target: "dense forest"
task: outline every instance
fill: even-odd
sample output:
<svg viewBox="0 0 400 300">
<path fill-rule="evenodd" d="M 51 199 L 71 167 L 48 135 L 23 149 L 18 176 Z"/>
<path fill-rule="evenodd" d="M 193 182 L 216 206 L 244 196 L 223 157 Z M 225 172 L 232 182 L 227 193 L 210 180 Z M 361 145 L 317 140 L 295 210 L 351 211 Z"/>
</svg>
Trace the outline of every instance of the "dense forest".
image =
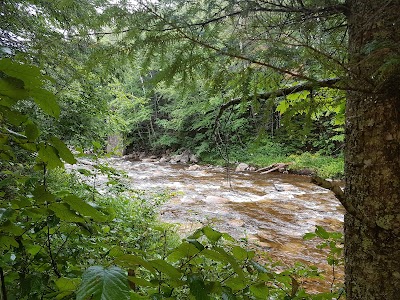
<svg viewBox="0 0 400 300">
<path fill-rule="evenodd" d="M 397 299 L 399 293 L 400 233 L 400 158 L 399 80 L 400 0 L 270 0 L 135 1 L 81 0 L 5 0 L 0 3 L 0 299 L 350 299 Z M 167 193 L 144 193 L 127 184 L 124 174 L 105 164 L 104 156 L 134 153 L 160 156 L 168 153 L 180 153 L 188 149 L 204 163 L 219 164 L 229 168 L 241 161 L 260 168 L 284 162 L 293 174 L 306 170 L 319 185 L 332 190 L 345 209 L 344 260 L 341 233 L 329 232 L 320 226 L 304 238 L 321 238 L 320 248 L 327 248 L 327 263 L 333 267 L 345 263 L 345 288 L 335 283 L 324 293 L 308 291 L 303 279 L 323 276 L 316 268 L 307 266 L 283 268 L 270 261 L 260 260 L 258 251 L 207 225 L 181 241 L 172 226 L 158 222 L 157 207 L 172 197 Z M 66 168 L 83 157 L 90 158 L 93 170 Z M 97 183 L 100 174 L 108 178 L 108 193 L 99 193 Z M 323 178 L 345 179 L 346 190 Z M 113 138 L 119 141 L 110 149 L 109 141 Z"/>
</svg>

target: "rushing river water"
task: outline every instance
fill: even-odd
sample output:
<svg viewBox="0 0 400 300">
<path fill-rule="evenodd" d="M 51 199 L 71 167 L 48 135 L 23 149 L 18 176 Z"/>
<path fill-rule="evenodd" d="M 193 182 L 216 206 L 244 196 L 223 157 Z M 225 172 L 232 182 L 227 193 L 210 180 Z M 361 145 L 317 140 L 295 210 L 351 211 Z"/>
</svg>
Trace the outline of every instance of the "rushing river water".
<svg viewBox="0 0 400 300">
<path fill-rule="evenodd" d="M 305 241 L 301 238 L 305 233 L 314 231 L 316 225 L 320 225 L 328 230 L 341 231 L 343 219 L 343 209 L 332 193 L 311 183 L 308 177 L 278 173 L 260 174 L 254 172 L 250 173 L 228 173 L 223 168 L 207 167 L 202 167 L 198 170 L 190 171 L 187 165 L 162 164 L 154 162 L 133 162 L 121 159 L 111 159 L 110 165 L 127 173 L 133 188 L 155 191 L 167 190 L 176 192 L 176 196 L 161 207 L 160 216 L 161 220 L 168 222 L 181 224 L 179 229 L 182 234 L 189 233 L 204 225 L 210 225 L 219 230 L 228 233 L 237 239 L 245 238 L 250 242 L 268 251 L 272 257 L 277 258 L 287 263 L 301 261 L 320 266 L 324 264 L 326 254 L 315 248 L 316 241 Z"/>
</svg>

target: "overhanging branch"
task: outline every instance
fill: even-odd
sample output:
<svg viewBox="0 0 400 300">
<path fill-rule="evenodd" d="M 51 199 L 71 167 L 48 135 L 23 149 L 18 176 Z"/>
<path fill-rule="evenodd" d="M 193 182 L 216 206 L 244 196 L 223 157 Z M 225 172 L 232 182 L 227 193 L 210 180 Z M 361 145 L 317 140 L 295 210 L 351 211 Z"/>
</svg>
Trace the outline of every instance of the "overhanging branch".
<svg viewBox="0 0 400 300">
<path fill-rule="evenodd" d="M 342 80 L 339 78 L 330 78 L 332 79 L 327 79 L 316 81 L 310 81 L 305 83 L 290 87 L 288 87 L 265 93 L 260 93 L 252 97 L 262 100 L 267 100 L 272 97 L 280 97 L 303 91 L 311 91 L 316 89 L 325 87 L 326 88 L 342 89 L 337 84 Z M 226 109 L 242 102 L 244 97 L 239 97 L 230 100 L 230 101 L 222 105 L 221 106 L 215 121 L 216 125 Z"/>
</svg>

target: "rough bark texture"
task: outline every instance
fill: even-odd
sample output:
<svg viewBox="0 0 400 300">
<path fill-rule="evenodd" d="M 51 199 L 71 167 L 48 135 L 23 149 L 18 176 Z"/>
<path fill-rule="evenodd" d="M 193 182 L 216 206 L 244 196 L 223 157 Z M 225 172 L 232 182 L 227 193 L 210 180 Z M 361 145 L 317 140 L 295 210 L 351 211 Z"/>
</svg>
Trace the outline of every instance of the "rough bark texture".
<svg viewBox="0 0 400 300">
<path fill-rule="evenodd" d="M 349 92 L 346 115 L 347 119 L 346 128 L 346 199 L 357 211 L 357 215 L 347 213 L 345 217 L 345 263 L 347 300 L 400 300 L 400 49 L 400 0 L 348 0 L 349 50 L 351 71 L 350 80 L 354 87 L 361 87 L 371 92 Z"/>
</svg>

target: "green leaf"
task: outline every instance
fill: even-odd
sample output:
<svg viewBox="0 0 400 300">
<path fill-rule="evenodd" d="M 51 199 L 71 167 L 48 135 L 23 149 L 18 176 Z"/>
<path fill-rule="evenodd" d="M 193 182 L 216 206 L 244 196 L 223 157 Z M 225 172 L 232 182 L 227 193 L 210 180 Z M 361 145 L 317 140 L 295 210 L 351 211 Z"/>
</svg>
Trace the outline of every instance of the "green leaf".
<svg viewBox="0 0 400 300">
<path fill-rule="evenodd" d="M 164 274 L 175 280 L 179 280 L 181 276 L 181 272 L 173 266 L 164 260 L 158 259 L 156 260 L 149 261 L 149 262 L 155 269 Z"/>
<path fill-rule="evenodd" d="M 206 226 L 202 228 L 202 230 L 204 234 L 211 242 L 215 243 L 222 237 L 222 233 L 219 232 L 215 230 L 208 226 Z"/>
<path fill-rule="evenodd" d="M 128 280 L 131 282 L 135 283 L 137 285 L 147 287 L 151 287 L 156 286 L 156 284 L 138 277 L 128 276 Z"/>
<path fill-rule="evenodd" d="M 203 232 L 201 228 L 199 229 L 198 229 L 192 234 L 188 237 L 186 238 L 189 240 L 195 240 L 199 238 L 203 235 Z"/>
<path fill-rule="evenodd" d="M 139 265 L 145 268 L 154 274 L 156 274 L 156 270 L 154 268 L 150 263 L 139 257 L 135 255 L 131 254 L 126 254 L 128 255 L 122 255 L 117 257 L 114 262 L 117 264 L 127 268 L 131 268 L 134 269 L 135 267 Z"/>
<path fill-rule="evenodd" d="M 10 124 L 17 126 L 19 126 L 24 123 L 28 120 L 27 116 L 21 113 L 10 109 L 4 108 L 2 107 L 3 112 L 6 119 Z"/>
<path fill-rule="evenodd" d="M 201 251 L 205 248 L 203 244 L 202 244 L 198 241 L 194 239 L 186 239 L 188 243 L 192 244 L 193 245 L 199 250 Z"/>
<path fill-rule="evenodd" d="M 75 291 L 78 287 L 81 281 L 81 279 L 77 278 L 69 278 L 64 277 L 60 278 L 55 281 L 56 287 L 57 287 L 59 291 Z"/>
<path fill-rule="evenodd" d="M 38 128 L 33 122 L 30 122 L 26 125 L 25 130 L 25 134 L 29 141 L 33 141 L 36 140 L 37 137 L 39 137 L 40 132 Z"/>
<path fill-rule="evenodd" d="M 64 203 L 53 203 L 48 206 L 48 207 L 51 211 L 52 210 L 59 219 L 68 222 L 85 222 L 85 220 L 74 212 L 70 210 L 69 206 L 68 206 Z"/>
<path fill-rule="evenodd" d="M 232 249 L 232 253 L 235 258 L 240 261 L 244 261 L 245 260 L 248 258 L 248 252 L 244 249 L 238 246 L 234 246 Z"/>
<path fill-rule="evenodd" d="M 57 167 L 63 167 L 63 165 L 62 161 L 61 161 L 57 151 L 53 146 L 47 145 L 43 143 L 40 143 L 39 146 L 38 155 L 37 159 L 39 163 L 42 162 L 46 164 L 49 169 L 53 169 Z"/>
<path fill-rule="evenodd" d="M 226 260 L 230 263 L 233 269 L 239 277 L 241 279 L 245 278 L 244 277 L 244 274 L 242 269 L 241 268 L 238 264 L 235 258 L 224 250 L 223 248 L 217 247 L 214 249 L 224 256 Z"/>
<path fill-rule="evenodd" d="M 63 198 L 64 201 L 69 204 L 71 208 L 83 216 L 88 217 L 96 221 L 102 222 L 107 220 L 106 216 L 80 198 L 74 195 L 70 195 Z"/>
<path fill-rule="evenodd" d="M 105 269 L 101 266 L 92 266 L 85 271 L 82 277 L 82 281 L 77 291 L 76 300 L 126 300 L 130 299 L 130 289 L 128 285 L 128 277 L 125 271 L 115 266 Z"/>
<path fill-rule="evenodd" d="M 190 258 L 200 252 L 200 250 L 195 246 L 194 245 L 187 242 L 184 242 L 176 248 L 169 254 L 168 259 L 169 260 L 175 262 L 181 259 L 186 258 Z"/>
<path fill-rule="evenodd" d="M 284 114 L 286 112 L 290 105 L 286 100 L 282 100 L 276 108 L 276 111 L 281 112 L 279 113 Z"/>
<path fill-rule="evenodd" d="M 251 264 L 258 272 L 263 273 L 267 273 L 269 272 L 268 269 L 265 268 L 265 267 L 258 263 L 254 261 L 251 261 Z"/>
<path fill-rule="evenodd" d="M 320 226 L 316 226 L 316 228 L 315 232 L 317 236 L 323 239 L 329 239 L 329 234 L 324 228 Z"/>
<path fill-rule="evenodd" d="M 201 254 L 207 258 L 215 261 L 219 261 L 226 264 L 230 262 L 229 261 L 225 256 L 218 252 L 210 249 L 206 249 L 202 251 Z"/>
<path fill-rule="evenodd" d="M 315 238 L 317 235 L 314 233 L 311 232 L 304 234 L 303 237 L 304 240 L 307 240 Z"/>
<path fill-rule="evenodd" d="M 305 90 L 300 92 L 290 94 L 286 96 L 287 99 L 292 101 L 299 100 L 303 100 L 307 98 L 311 91 Z"/>
<path fill-rule="evenodd" d="M 16 225 L 10 221 L 5 221 L 0 227 L 0 232 L 5 232 L 15 236 L 19 236 L 23 234 L 24 233 L 24 229 Z"/>
<path fill-rule="evenodd" d="M 26 245 L 25 247 L 27 252 L 31 255 L 34 256 L 42 249 L 42 246 L 36 245 Z"/>
<path fill-rule="evenodd" d="M 9 208 L 5 209 L 6 208 L 0 208 L 0 225 L 7 221 L 13 215 L 15 211 L 13 209 Z M 8 180 L 2 180 L 5 182 L 7 181 L 8 183 Z M 0 186 L 1 188 L 1 183 L 3 182 L 0 182 Z"/>
<path fill-rule="evenodd" d="M 9 236 L 2 235 L 1 237 L 0 235 L 0 249 L 8 249 L 12 246 L 18 248 L 19 246 L 19 245 L 13 237 L 9 237 Z"/>
<path fill-rule="evenodd" d="M 269 294 L 269 290 L 268 285 L 267 287 L 265 283 L 260 283 L 250 286 L 250 291 L 253 296 L 257 299 L 265 299 L 267 298 Z"/>
<path fill-rule="evenodd" d="M 108 255 L 111 257 L 118 257 L 124 255 L 124 251 L 122 247 L 119 246 L 115 246 L 113 247 L 109 250 Z"/>
<path fill-rule="evenodd" d="M 210 299 L 204 282 L 201 276 L 197 274 L 192 274 L 188 275 L 188 281 L 190 289 L 190 293 L 194 296 L 196 300 L 205 300 Z"/>
<path fill-rule="evenodd" d="M 23 81 L 16 78 L 11 77 L 8 77 L 0 79 L 0 94 L 2 98 L 5 96 L 15 100 L 25 99 L 29 97 L 29 93 L 28 91 L 24 89 L 24 85 Z"/>
<path fill-rule="evenodd" d="M 50 203 L 55 201 L 55 196 L 46 190 L 44 186 L 42 185 L 38 185 L 40 186 L 36 186 L 34 191 L 32 193 L 36 202 L 40 204 L 45 203 Z"/>
<path fill-rule="evenodd" d="M 234 292 L 244 289 L 247 285 L 246 280 L 245 282 L 244 278 L 238 276 L 234 276 L 234 277 L 229 278 L 225 283 L 227 286 L 231 288 Z"/>
<path fill-rule="evenodd" d="M 30 93 L 33 97 L 36 104 L 47 114 L 56 118 L 58 118 L 60 114 L 60 108 L 57 102 L 55 97 L 52 93 L 47 91 L 43 89 L 36 89 Z"/>
<path fill-rule="evenodd" d="M 68 148 L 61 140 L 54 136 L 50 138 L 49 143 L 53 145 L 57 150 L 60 157 L 65 161 L 70 164 L 75 164 L 76 162 L 76 160 L 74 156 L 70 150 Z"/>
</svg>

